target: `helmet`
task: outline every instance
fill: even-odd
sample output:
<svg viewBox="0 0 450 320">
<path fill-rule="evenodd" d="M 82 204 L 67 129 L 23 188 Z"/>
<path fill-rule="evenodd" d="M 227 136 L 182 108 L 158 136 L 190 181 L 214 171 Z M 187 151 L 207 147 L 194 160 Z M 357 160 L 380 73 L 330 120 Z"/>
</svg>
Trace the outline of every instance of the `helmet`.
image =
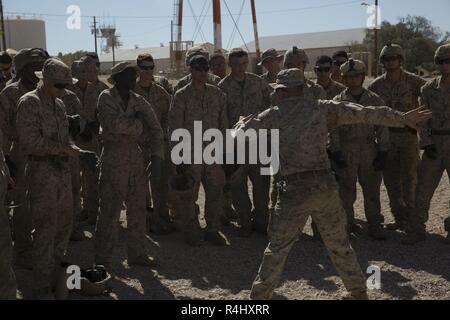
<svg viewBox="0 0 450 320">
<path fill-rule="evenodd" d="M 396 44 L 388 43 L 383 48 L 381 52 L 379 60 L 380 60 L 380 63 L 383 63 L 383 58 L 388 55 L 395 55 L 400 56 L 404 61 L 405 59 L 404 51 L 403 49 L 400 45 Z"/>
<path fill-rule="evenodd" d="M 440 46 L 437 50 L 435 54 L 435 63 L 438 64 L 439 60 L 450 59 L 450 44 L 448 44 L 446 45 Z"/>
<path fill-rule="evenodd" d="M 93 268 L 86 270 L 82 272 L 81 283 L 81 288 L 80 292 L 85 295 L 92 296 L 103 295 L 104 293 L 109 291 L 109 284 L 112 278 L 110 274 L 106 272 L 105 266 L 98 265 Z"/>
<path fill-rule="evenodd" d="M 366 72 L 366 67 L 364 63 L 364 62 L 350 58 L 347 62 L 340 67 L 341 72 L 344 76 L 350 74 L 365 74 Z"/>
</svg>

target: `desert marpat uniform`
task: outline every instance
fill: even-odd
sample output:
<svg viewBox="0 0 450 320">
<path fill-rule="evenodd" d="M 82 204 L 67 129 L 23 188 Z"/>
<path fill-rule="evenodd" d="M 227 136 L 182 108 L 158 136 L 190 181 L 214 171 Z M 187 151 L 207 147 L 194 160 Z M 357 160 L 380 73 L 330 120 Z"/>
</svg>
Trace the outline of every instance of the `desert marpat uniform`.
<svg viewBox="0 0 450 320">
<path fill-rule="evenodd" d="M 373 162 L 377 155 L 377 152 L 387 152 L 389 148 L 389 132 L 387 127 L 362 124 L 339 126 L 331 135 L 331 140 L 333 144 L 332 149 L 341 151 L 348 167 L 344 169 L 337 169 L 337 173 L 339 177 L 339 190 L 343 206 L 347 214 L 348 224 L 354 223 L 354 204 L 356 200 L 356 183 L 359 181 L 363 191 L 364 201 L 364 211 L 370 228 L 378 226 L 383 222 L 383 217 L 380 213 L 381 209 L 380 202 L 380 189 L 382 178 L 381 172 L 376 172 L 373 166 Z M 378 95 L 365 89 L 359 101 L 353 97 L 347 89 L 339 95 L 335 97 L 334 101 L 341 102 L 351 102 L 359 104 L 363 106 L 385 106 L 384 102 Z"/>
<path fill-rule="evenodd" d="M 100 177 L 99 181 L 100 201 L 100 207 L 96 233 L 95 248 L 96 262 L 100 264 L 111 265 L 113 256 L 113 252 L 117 239 L 120 225 L 119 220 L 124 201 L 127 208 L 127 233 L 128 261 L 147 256 L 146 239 L 146 204 L 145 200 L 147 180 L 143 153 L 149 152 L 153 155 L 164 158 L 162 147 L 163 141 L 163 135 L 162 130 L 150 105 L 143 97 L 131 91 L 128 104 L 124 104 L 116 87 L 102 92 L 99 98 L 98 107 L 98 119 L 103 130 L 101 136 L 103 148 L 100 163 Z M 142 150 L 138 144 L 144 129 L 143 120 L 138 119 L 136 115 L 137 110 L 145 116 L 146 125 L 149 129 L 148 137 L 151 150 Z"/>
<path fill-rule="evenodd" d="M 406 216 L 414 207 L 414 202 L 415 190 L 417 182 L 417 169 L 419 153 L 417 133 L 413 130 L 408 128 L 396 129 L 391 127 L 390 132 L 390 141 L 391 147 L 387 158 L 386 167 L 383 173 L 385 185 L 389 196 L 391 210 L 397 223 L 403 224 Z M 368 89 L 379 95 L 389 107 L 402 112 L 406 112 L 414 109 L 418 107 L 418 99 L 420 95 L 420 89 L 425 83 L 424 79 L 402 70 L 401 80 L 396 83 L 391 83 L 387 78 L 385 74 L 374 80 L 370 85 Z"/>
<path fill-rule="evenodd" d="M 326 87 L 321 86 L 325 92 L 326 94 L 326 100 L 332 100 L 337 96 L 341 94 L 346 88 L 345 86 L 333 80 L 331 80 L 331 82 L 329 86 L 325 88 Z"/>
<path fill-rule="evenodd" d="M 328 137 L 328 128 L 334 128 L 339 125 L 363 123 L 403 127 L 402 114 L 387 108 L 374 109 L 370 107 L 364 108 L 355 104 L 312 100 L 300 98 L 290 98 L 282 102 L 280 106 L 272 108 L 259 115 L 249 126 L 258 129 L 279 129 L 280 177 L 284 183 L 280 183 L 280 196 L 275 211 L 271 217 L 269 228 L 269 244 L 265 251 L 260 269 L 252 288 L 251 299 L 270 299 L 275 288 L 278 284 L 288 255 L 293 245 L 298 240 L 298 230 L 303 228 L 309 216 L 313 217 L 333 262 L 348 291 L 355 294 L 367 291 L 365 281 L 355 254 L 349 242 L 346 230 L 346 216 L 341 204 L 335 179 L 331 171 L 326 149 Z"/>
<path fill-rule="evenodd" d="M 413 231 L 425 233 L 425 224 L 428 220 L 428 212 L 430 208 L 430 203 L 434 193 L 440 182 L 445 170 L 449 176 L 450 174 L 450 90 L 442 85 L 441 81 L 442 76 L 430 81 L 422 88 L 421 103 L 433 112 L 433 115 L 427 126 L 421 130 L 420 139 L 421 148 L 432 145 L 436 147 L 438 156 L 436 160 L 430 159 L 425 153 L 422 157 L 418 171 L 418 185 L 416 191 L 416 207 L 415 214 L 411 216 L 410 223 Z M 445 230 L 450 233 L 450 217 L 445 220 Z"/>
<path fill-rule="evenodd" d="M 16 189 L 11 192 L 11 198 L 18 207 L 14 209 L 12 230 L 14 234 L 14 248 L 16 259 L 20 260 L 20 264 L 30 265 L 29 255 L 31 255 L 32 243 L 31 233 L 33 228 L 26 197 L 27 183 L 25 176 L 25 166 L 28 159 L 21 149 L 17 141 L 16 122 L 17 108 L 20 97 L 26 94 L 29 90 L 24 87 L 21 80 L 20 80 L 6 87 L 0 95 L 1 118 L 1 122 L 6 124 L 1 129 L 4 133 L 3 151 L 5 155 L 9 155 L 16 168 L 14 180 Z"/>
<path fill-rule="evenodd" d="M 160 181 L 155 181 L 151 179 L 151 185 L 153 208 L 156 213 L 161 217 L 168 217 L 168 179 L 169 173 L 168 171 L 171 166 L 168 139 L 168 116 L 171 100 L 170 96 L 166 90 L 161 86 L 153 82 L 152 82 L 150 86 L 145 88 L 138 83 L 136 86 L 134 91 L 145 98 L 152 107 L 164 133 L 164 146 L 165 162 L 162 169 L 162 175 Z M 148 195 L 147 204 L 151 203 Z M 150 161 L 147 157 L 146 164 Z"/>
<path fill-rule="evenodd" d="M 226 109 L 226 100 L 225 96 L 218 87 L 207 84 L 204 92 L 202 96 L 199 95 L 191 83 L 178 91 L 175 94 L 169 114 L 169 136 L 174 130 L 181 129 L 185 129 L 189 131 L 192 137 L 194 137 L 194 121 L 201 121 L 203 133 L 209 129 L 216 129 L 220 130 L 224 133 L 228 127 L 228 123 Z M 194 198 L 192 203 L 186 204 L 189 208 L 185 209 L 184 217 L 188 225 L 185 226 L 188 232 L 195 232 L 195 228 L 199 225 L 195 204 L 201 183 L 205 191 L 205 218 L 207 225 L 207 231 L 212 232 L 219 231 L 223 207 L 223 188 L 225 184 L 225 175 L 221 164 L 205 164 L 202 158 L 202 164 L 194 164 L 194 155 L 195 151 L 192 147 L 190 171 L 195 181 L 194 190 Z M 204 142 L 203 147 L 210 143 Z M 177 145 L 173 141 L 172 146 Z"/>
<path fill-rule="evenodd" d="M 155 82 L 156 83 L 165 89 L 169 95 L 173 95 L 174 92 L 172 91 L 174 90 L 171 84 L 167 78 L 162 76 L 155 76 L 153 77 Z"/>
<path fill-rule="evenodd" d="M 73 229 L 77 228 L 80 221 L 81 203 L 81 193 L 80 195 L 81 186 L 79 158 L 74 157 L 69 160 L 70 164 L 71 176 L 72 187 L 73 205 Z M 66 112 L 68 116 L 79 115 L 82 107 L 81 103 L 79 99 L 76 94 L 69 90 L 65 90 L 66 94 L 62 97 L 62 101 L 63 101 L 66 108 Z M 74 138 L 72 136 L 72 141 Z"/>
<path fill-rule="evenodd" d="M 180 79 L 174 89 L 174 93 L 181 89 L 190 83 L 191 83 L 192 78 L 191 74 L 188 75 Z M 221 80 L 221 78 L 213 74 L 209 73 L 208 74 L 208 78 L 207 83 L 216 86 L 218 86 Z"/>
<path fill-rule="evenodd" d="M 10 226 L 7 213 L 5 211 L 4 200 L 6 195 L 9 176 L 9 171 L 4 158 L 3 152 L 0 148 L 0 224 L 0 300 L 12 299 L 16 299 L 16 291 L 17 287 L 14 272 L 12 268 L 12 252 L 13 252 Z M 3 136 L 0 129 L 0 142 L 3 143 Z"/>
<path fill-rule="evenodd" d="M 95 221 L 98 211 L 98 203 L 99 199 L 98 188 L 98 178 L 99 172 L 90 167 L 85 162 L 80 162 L 80 164 L 82 175 L 81 183 L 83 192 L 83 209 L 88 212 L 89 219 Z M 105 90 L 109 88 L 106 84 L 99 80 L 95 83 L 89 83 L 84 94 L 84 98 L 82 101 L 82 109 L 79 115 L 88 123 L 94 123 L 98 122 L 97 117 L 97 105 L 100 94 Z M 79 139 L 78 143 L 81 148 L 87 150 L 92 151 L 99 155 L 101 151 L 100 142 L 96 133 L 93 133 L 91 141 L 85 141 Z"/>
<path fill-rule="evenodd" d="M 64 257 L 71 232 L 73 203 L 70 166 L 68 157 L 59 155 L 70 142 L 69 128 L 64 103 L 59 99 L 52 99 L 44 95 L 42 88 L 38 88 L 22 97 L 19 102 L 17 117 L 17 131 L 20 145 L 25 155 L 29 156 L 26 172 L 26 177 L 28 184 L 28 195 L 32 219 L 35 230 L 33 237 L 33 264 L 34 290 L 50 289 L 55 273 Z"/>
<path fill-rule="evenodd" d="M 240 118 L 259 113 L 270 107 L 271 103 L 270 90 L 265 80 L 254 74 L 250 73 L 246 73 L 246 79 L 241 83 L 235 80 L 230 74 L 220 82 L 219 86 L 227 96 L 227 111 L 229 124 L 232 126 L 238 122 Z M 249 196 L 247 179 L 244 179 L 239 185 L 232 188 L 233 205 L 238 214 L 241 226 L 245 228 L 250 228 L 252 220 L 252 213 L 254 216 L 254 222 L 257 226 L 265 229 L 268 219 L 268 213 L 270 182 L 270 176 L 264 176 L 260 175 L 260 165 L 250 165 L 248 168 L 247 177 L 250 178 L 253 188 L 253 198 L 254 214 L 252 211 L 252 203 Z"/>
</svg>

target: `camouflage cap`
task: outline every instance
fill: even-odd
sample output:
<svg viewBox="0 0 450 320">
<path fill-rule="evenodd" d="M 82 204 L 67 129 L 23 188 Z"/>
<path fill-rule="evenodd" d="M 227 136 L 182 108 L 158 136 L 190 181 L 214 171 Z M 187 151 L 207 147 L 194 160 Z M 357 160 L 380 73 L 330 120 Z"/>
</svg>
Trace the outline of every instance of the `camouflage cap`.
<svg viewBox="0 0 450 320">
<path fill-rule="evenodd" d="M 261 59 L 261 62 L 258 63 L 258 66 L 261 66 L 264 62 L 266 60 L 271 58 L 275 59 L 283 57 L 282 55 L 278 54 L 277 50 L 273 48 L 270 48 L 263 52 Z"/>
<path fill-rule="evenodd" d="M 50 58 L 45 61 L 42 71 L 36 72 L 35 73 L 38 78 L 47 80 L 55 84 L 75 84 L 79 80 L 72 78 L 72 74 L 71 70 L 65 63 L 60 60 L 56 58 Z"/>
<path fill-rule="evenodd" d="M 113 78 L 118 74 L 119 74 L 130 68 L 136 70 L 137 72 L 137 67 L 135 63 L 131 63 L 127 61 L 124 61 L 117 64 L 111 68 L 111 73 L 110 77 L 108 77 L 107 81 L 112 84 L 114 84 L 115 83 Z"/>
<path fill-rule="evenodd" d="M 306 53 L 303 49 L 299 49 L 298 47 L 294 46 L 294 47 L 286 52 L 284 56 L 284 60 L 283 64 L 285 67 L 294 60 L 294 58 L 298 57 L 302 60 L 301 61 L 306 63 L 309 64 L 309 59 Z"/>
<path fill-rule="evenodd" d="M 402 47 L 400 45 L 391 43 L 387 43 L 383 48 L 381 52 L 379 60 L 380 60 L 381 63 L 383 59 L 383 57 L 390 55 L 388 56 L 400 56 L 404 61 L 405 59 L 404 52 Z"/>
<path fill-rule="evenodd" d="M 437 65 L 439 61 L 439 60 L 450 59 L 450 44 L 445 45 L 441 46 L 437 49 L 437 50 L 435 54 L 435 61 Z"/>
<path fill-rule="evenodd" d="M 197 55 L 201 55 L 205 57 L 205 58 L 209 60 L 209 54 L 203 47 L 199 46 L 195 46 L 187 50 L 186 54 L 186 58 L 185 61 L 187 66 L 189 66 L 190 62 L 190 61 L 193 57 Z"/>
<path fill-rule="evenodd" d="M 364 62 L 350 58 L 349 60 L 340 67 L 341 72 L 345 77 L 345 75 L 354 74 L 365 74 L 366 72 L 366 66 Z"/>
<path fill-rule="evenodd" d="M 291 69 L 287 69 L 283 70 L 277 75 L 277 79 L 275 84 L 273 85 L 274 89 L 291 88 L 301 86 L 305 84 L 305 79 L 303 71 L 299 69 L 295 68 Z"/>
<path fill-rule="evenodd" d="M 154 66 L 154 60 L 153 56 L 149 53 L 145 53 L 143 54 L 139 54 L 136 59 L 137 65 L 140 67 L 149 67 Z"/>
<path fill-rule="evenodd" d="M 97 68 L 97 63 L 96 59 L 91 56 L 84 56 L 79 60 L 78 65 L 77 76 L 74 75 L 74 77 L 82 79 L 86 79 L 87 74 L 94 68 Z"/>
<path fill-rule="evenodd" d="M 19 51 L 15 56 L 13 60 L 13 64 L 16 71 L 16 72 L 22 70 L 27 64 L 35 62 L 44 62 L 48 59 L 50 58 L 49 54 L 44 50 L 40 48 L 27 48 Z"/>
</svg>

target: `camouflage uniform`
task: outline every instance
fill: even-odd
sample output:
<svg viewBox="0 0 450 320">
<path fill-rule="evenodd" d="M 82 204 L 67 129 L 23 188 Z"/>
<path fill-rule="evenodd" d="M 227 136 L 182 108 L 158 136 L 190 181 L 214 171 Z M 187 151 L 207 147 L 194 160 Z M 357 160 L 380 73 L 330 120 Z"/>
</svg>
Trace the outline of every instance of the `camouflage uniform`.
<svg viewBox="0 0 450 320">
<path fill-rule="evenodd" d="M 180 79 L 174 89 L 174 93 L 181 89 L 190 83 L 192 78 L 190 74 Z M 210 73 L 209 72 L 207 83 L 216 86 L 218 86 L 221 80 L 220 78 Z"/>
<path fill-rule="evenodd" d="M 217 87 L 207 84 L 205 91 L 203 96 L 199 96 L 195 89 L 191 83 L 176 92 L 172 104 L 169 114 L 169 135 L 171 136 L 174 130 L 183 128 L 189 131 L 192 137 L 194 137 L 194 121 L 202 121 L 203 132 L 209 129 L 217 129 L 224 132 L 228 126 L 226 110 L 226 99 L 224 94 Z M 200 182 L 203 186 L 205 191 L 205 217 L 208 232 L 217 232 L 220 228 L 220 217 L 222 216 L 223 202 L 223 188 L 225 184 L 225 176 L 221 165 L 217 164 L 206 164 L 191 164 L 189 170 L 195 181 L 192 203 L 184 204 L 188 207 L 183 210 L 183 215 L 187 222 L 185 232 L 195 232 L 199 224 L 197 215 L 195 202 L 198 196 Z M 192 148 L 191 159 L 194 159 L 194 149 Z M 203 147 L 209 144 L 205 142 Z M 177 144 L 172 142 L 172 146 Z"/>
<path fill-rule="evenodd" d="M 87 213 L 90 221 L 95 221 L 98 213 L 98 203 L 99 199 L 98 188 L 98 178 L 99 172 L 90 167 L 85 162 L 80 162 L 82 174 L 81 184 L 83 192 L 83 208 Z M 109 88 L 107 85 L 99 80 L 97 83 L 89 83 L 84 94 L 84 100 L 81 100 L 82 104 L 82 108 L 80 115 L 87 124 L 92 123 L 97 123 L 97 105 L 100 94 L 105 90 Z M 91 141 L 84 141 L 80 138 L 77 143 L 82 149 L 92 151 L 99 155 L 101 150 L 97 133 L 93 133 Z"/>
<path fill-rule="evenodd" d="M 321 86 L 325 92 L 326 96 L 325 100 L 332 100 L 337 96 L 341 94 L 346 88 L 345 86 L 340 83 L 333 80 L 332 80 L 329 86 L 325 88 L 326 87 Z M 315 83 L 318 85 L 321 85 L 317 83 Z"/>
<path fill-rule="evenodd" d="M 16 291 L 17 287 L 14 272 L 12 268 L 12 243 L 10 227 L 8 216 L 5 211 L 4 200 L 6 195 L 9 176 L 9 171 L 7 165 L 6 167 L 4 156 L 2 150 L 0 150 L 0 225 L 0 300 L 12 299 L 16 299 Z M 2 133 L 0 129 L 0 142 L 3 142 Z"/>
<path fill-rule="evenodd" d="M 154 82 L 148 87 L 144 88 L 138 83 L 136 86 L 134 91 L 145 98 L 152 107 L 164 133 L 164 145 L 165 163 L 162 169 L 162 176 L 159 181 L 151 180 L 152 199 L 154 212 L 161 217 L 168 218 L 169 216 L 167 201 L 168 203 L 168 182 L 169 168 L 171 167 L 167 133 L 168 127 L 168 116 L 170 105 L 170 96 L 164 88 Z M 147 198 L 147 203 L 150 204 L 150 196 L 148 193 Z M 148 163 L 151 160 L 148 158 L 144 160 Z"/>
<path fill-rule="evenodd" d="M 174 90 L 172 86 L 167 78 L 162 76 L 154 76 L 154 79 L 155 83 L 156 83 L 162 87 L 171 95 L 175 94 L 174 93 L 173 90 Z"/>
<path fill-rule="evenodd" d="M 81 193 L 80 195 L 81 186 L 79 158 L 72 158 L 68 161 L 70 162 L 71 178 L 72 186 L 73 208 L 73 227 L 74 231 L 77 228 L 80 221 L 81 205 Z M 79 115 L 82 107 L 81 103 L 79 99 L 76 94 L 71 91 L 66 90 L 66 95 L 61 98 L 66 108 L 66 112 L 68 116 Z M 72 136 L 72 141 L 74 138 Z"/>
<path fill-rule="evenodd" d="M 248 72 L 243 83 L 238 83 L 230 74 L 219 83 L 219 87 L 227 94 L 227 110 L 229 123 L 232 125 L 238 122 L 241 116 L 245 117 L 252 114 L 256 114 L 270 107 L 271 103 L 270 98 L 270 91 L 269 87 L 263 79 L 256 75 Z M 233 205 L 237 212 L 239 217 L 240 223 L 243 228 L 250 228 L 252 221 L 252 213 L 254 216 L 254 222 L 257 227 L 261 229 L 266 229 L 268 218 L 268 213 L 270 182 L 270 176 L 264 176 L 260 175 L 260 165 L 250 165 L 246 174 L 253 186 L 253 200 L 254 212 L 252 212 L 252 204 L 249 196 L 247 178 L 243 180 L 240 184 L 232 188 Z"/>
<path fill-rule="evenodd" d="M 450 90 L 446 89 L 441 83 L 441 76 L 430 81 L 422 88 L 421 103 L 433 112 L 433 116 L 426 127 L 421 130 L 420 138 L 422 148 L 434 145 L 437 151 L 437 159 L 432 159 L 424 153 L 418 169 L 418 183 L 416 191 L 416 208 L 414 214 L 410 215 L 409 222 L 412 233 L 425 234 L 425 224 L 428 220 L 428 212 L 430 208 L 430 203 L 434 193 L 440 182 L 445 170 L 450 176 L 450 143 L 449 139 L 450 133 Z M 445 230 L 450 233 L 450 217 L 445 220 Z"/>
<path fill-rule="evenodd" d="M 330 164 L 326 150 L 329 129 L 337 126 L 361 123 L 403 127 L 402 113 L 386 108 L 363 107 L 355 104 L 313 100 L 296 97 L 285 99 L 279 106 L 271 108 L 258 116 L 256 121 L 252 121 L 247 125 L 256 129 L 280 129 L 279 151 L 281 183 L 279 185 L 280 196 L 269 226 L 269 244 L 265 251 L 263 260 L 251 291 L 251 299 L 270 299 L 279 281 L 288 255 L 293 245 L 298 240 L 298 230 L 303 228 L 309 216 L 312 216 L 318 227 L 331 259 L 344 283 L 345 287 L 355 296 L 365 296 L 366 288 L 365 280 L 355 254 L 349 242 L 346 230 L 346 217 L 340 201 L 336 183 L 330 169 Z M 299 84 L 304 83 L 304 77 L 299 69 L 290 69 L 279 75 L 280 78 L 286 77 L 286 82 L 294 85 L 294 81 L 287 81 L 291 77 Z"/>
<path fill-rule="evenodd" d="M 164 158 L 162 148 L 163 135 L 162 130 L 149 103 L 141 96 L 131 91 L 127 107 L 125 106 L 116 87 L 102 92 L 99 98 L 98 107 L 98 119 L 103 130 L 101 134 L 103 148 L 101 157 L 99 185 L 100 197 L 100 208 L 96 231 L 95 248 L 96 262 L 100 264 L 111 265 L 113 256 L 113 252 L 119 232 L 119 220 L 124 201 L 127 208 L 127 232 L 128 262 L 147 256 L 146 239 L 146 205 L 145 200 L 147 179 L 143 154 L 145 153 Z M 148 130 L 148 137 L 151 150 L 142 150 L 139 145 L 141 136 L 144 131 L 144 120 L 138 119 L 136 112 L 143 114 Z"/>
<path fill-rule="evenodd" d="M 0 95 L 0 105 L 2 113 L 0 116 L 2 126 L 1 130 L 5 133 L 3 144 L 3 151 L 5 155 L 9 155 L 16 168 L 14 179 L 15 183 L 15 189 L 11 191 L 9 196 L 18 207 L 14 209 L 12 229 L 14 236 L 14 249 L 17 262 L 21 265 L 31 265 L 28 257 L 31 253 L 32 245 L 32 239 L 31 235 L 32 229 L 32 220 L 29 213 L 28 203 L 26 199 L 27 181 L 25 177 L 25 166 L 27 161 L 26 156 L 17 142 L 16 121 L 18 103 L 21 96 L 25 95 L 28 91 L 20 80 L 5 88 Z"/>
<path fill-rule="evenodd" d="M 419 156 L 419 151 L 417 133 L 413 130 L 408 128 L 396 129 L 390 128 L 390 141 L 391 147 L 388 154 L 385 171 L 383 173 L 384 181 L 389 197 L 391 210 L 396 222 L 400 225 L 404 225 L 406 215 L 414 208 L 414 198 L 417 181 L 417 168 Z M 385 74 L 374 80 L 368 89 L 377 94 L 384 100 L 389 107 L 402 112 L 406 112 L 414 109 L 418 107 L 418 98 L 420 95 L 420 89 L 425 83 L 424 79 L 402 70 L 402 75 L 399 82 L 393 83 L 388 80 Z"/>
<path fill-rule="evenodd" d="M 369 226 L 369 230 L 379 227 L 383 221 L 383 217 L 380 213 L 381 209 L 380 202 L 380 189 L 382 178 L 381 172 L 376 172 L 373 166 L 373 162 L 376 157 L 378 152 L 387 152 L 389 148 L 389 132 L 387 127 L 376 126 L 361 124 L 340 126 L 332 135 L 331 139 L 334 144 L 331 149 L 341 151 L 348 167 L 344 169 L 337 169 L 337 173 L 339 177 L 339 190 L 343 206 L 347 214 L 348 223 L 353 225 L 355 216 L 353 206 L 356 199 L 356 184 L 359 180 L 363 191 L 364 201 L 364 210 Z M 365 89 L 363 94 L 358 101 L 353 97 L 347 89 L 333 99 L 338 102 L 352 102 L 357 103 L 363 106 L 385 106 L 384 101 L 377 95 Z M 339 137 L 334 138 L 335 134 Z"/>
<path fill-rule="evenodd" d="M 61 156 L 62 151 L 70 142 L 69 128 L 64 103 L 59 99 L 51 99 L 44 94 L 42 88 L 38 88 L 22 97 L 19 102 L 17 117 L 17 131 L 20 145 L 25 155 L 29 156 L 26 172 L 26 177 L 28 184 L 28 194 L 32 218 L 35 231 L 33 237 L 33 263 L 34 289 L 39 295 L 44 289 L 47 294 L 53 283 L 55 272 L 64 257 L 71 232 L 72 225 L 73 205 L 70 166 L 68 156 Z M 67 79 L 71 69 L 62 70 L 57 63 L 58 69 L 49 70 L 56 77 Z M 46 67 L 44 64 L 44 77 Z"/>
</svg>

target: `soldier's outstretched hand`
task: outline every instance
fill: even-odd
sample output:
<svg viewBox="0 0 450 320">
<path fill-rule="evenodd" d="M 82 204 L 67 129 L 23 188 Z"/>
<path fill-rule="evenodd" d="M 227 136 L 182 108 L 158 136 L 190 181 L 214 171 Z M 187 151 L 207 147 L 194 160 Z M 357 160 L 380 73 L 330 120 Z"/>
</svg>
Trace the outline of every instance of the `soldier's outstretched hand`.
<svg viewBox="0 0 450 320">
<path fill-rule="evenodd" d="M 426 110 L 424 106 L 419 108 L 415 109 L 408 112 L 404 114 L 405 123 L 407 126 L 417 130 L 417 124 L 428 120 L 432 118 L 432 114 L 431 110 L 427 109 Z"/>
</svg>

